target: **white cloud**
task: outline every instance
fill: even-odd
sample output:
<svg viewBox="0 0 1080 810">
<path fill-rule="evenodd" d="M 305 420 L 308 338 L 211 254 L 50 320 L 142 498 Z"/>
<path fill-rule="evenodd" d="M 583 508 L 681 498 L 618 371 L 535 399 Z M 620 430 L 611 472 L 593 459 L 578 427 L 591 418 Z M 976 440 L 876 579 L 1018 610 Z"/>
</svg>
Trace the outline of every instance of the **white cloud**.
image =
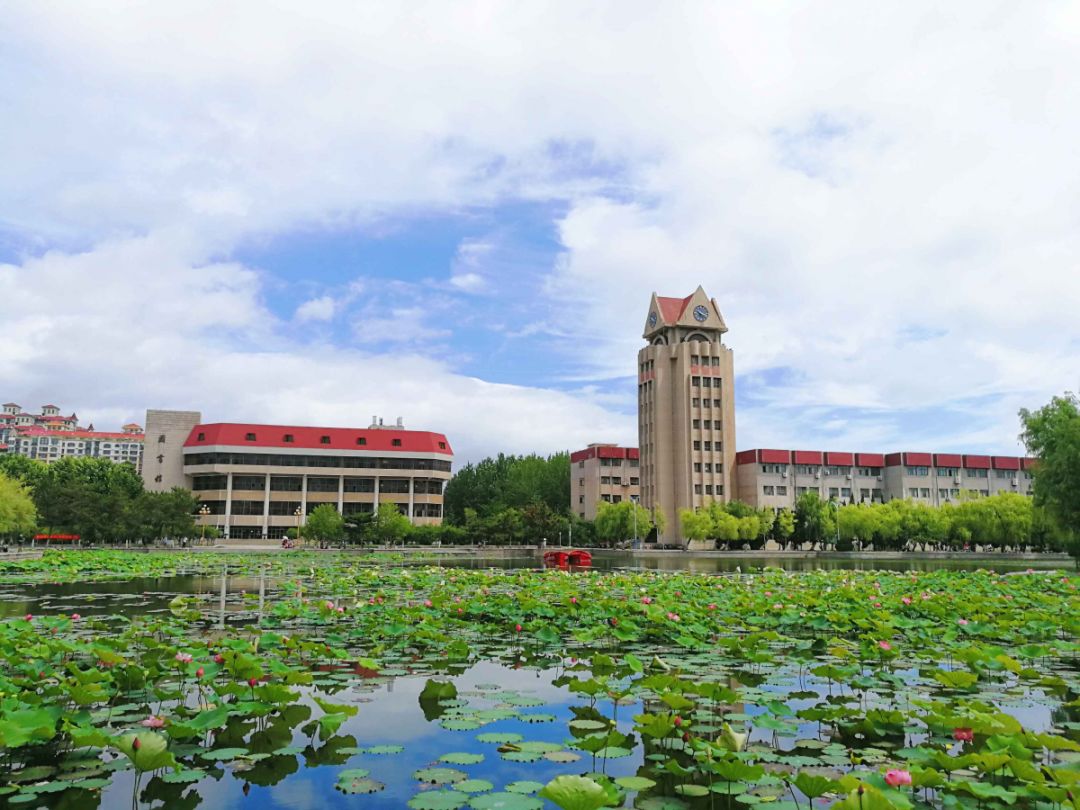
<svg viewBox="0 0 1080 810">
<path fill-rule="evenodd" d="M 315 321 L 328 321 L 332 319 L 336 311 L 336 302 L 332 296 L 323 296 L 306 301 L 296 309 L 295 319 L 300 323 Z"/>
<path fill-rule="evenodd" d="M 739 445 L 781 443 L 773 437 L 829 438 L 816 409 L 855 404 L 868 409 L 864 419 L 836 429 L 890 446 L 903 436 L 905 415 L 978 400 L 963 439 L 1000 450 L 1013 447 L 1014 408 L 1074 384 L 1080 301 L 1076 76 L 1080 74 L 1080 16 L 1058 4 L 813 4 L 790 8 L 652 3 L 359 5 L 345 2 L 147 4 L 117 1 L 107 6 L 17 3 L 5 12 L 6 121 L 0 132 L 0 223 L 21 242 L 69 247 L 0 270 L 1 378 L 18 390 L 37 392 L 68 378 L 102 408 L 174 395 L 190 406 L 193 392 L 257 418 L 307 412 L 295 395 L 329 397 L 343 417 L 369 397 L 394 393 L 418 412 L 445 418 L 437 393 L 464 410 L 460 428 L 486 447 L 566 446 L 625 419 L 576 395 L 509 389 L 455 376 L 447 365 L 421 366 L 437 387 L 416 392 L 400 381 L 401 359 L 290 343 L 263 304 L 260 275 L 236 264 L 213 262 L 243 238 L 311 224 L 376 225 L 416 211 L 462 212 L 470 206 L 539 199 L 565 202 L 559 230 L 566 251 L 546 286 L 566 339 L 567 378 L 631 375 L 649 292 L 684 295 L 700 283 L 717 298 L 731 328 L 737 370 L 750 385 L 781 365 L 795 369 L 739 415 Z M 440 331 L 412 306 L 362 312 L 361 339 L 400 334 L 399 347 L 440 341 Z M 462 245 L 449 285 L 461 291 L 494 290 L 513 266 L 485 263 L 484 240 Z M 351 401 L 309 379 L 329 372 L 359 381 Z M 136 353 L 138 374 L 114 359 Z M 515 408 L 540 409 L 536 414 L 516 423 Z"/>
<path fill-rule="evenodd" d="M 496 452 L 549 452 L 585 444 L 600 430 L 630 442 L 636 429 L 632 417 L 613 416 L 600 397 L 587 392 L 572 394 L 486 382 L 457 374 L 445 363 L 431 358 L 430 352 L 404 347 L 383 355 L 325 344 L 301 344 L 275 337 L 274 319 L 259 302 L 262 290 L 255 273 L 232 264 L 204 264 L 183 249 L 176 240 L 153 235 L 148 238 L 112 241 L 84 254 L 51 253 L 20 266 L 0 264 L 0 314 L 6 350 L 0 354 L 0 376 L 11 394 L 26 402 L 52 401 L 77 407 L 82 422 L 95 421 L 100 430 L 131 419 L 142 423 L 146 407 L 201 409 L 206 420 L 241 420 L 353 426 L 366 424 L 371 414 L 404 418 L 408 427 L 446 432 L 461 461 Z M 412 312 L 392 312 L 387 321 L 403 329 L 410 328 Z"/>
</svg>

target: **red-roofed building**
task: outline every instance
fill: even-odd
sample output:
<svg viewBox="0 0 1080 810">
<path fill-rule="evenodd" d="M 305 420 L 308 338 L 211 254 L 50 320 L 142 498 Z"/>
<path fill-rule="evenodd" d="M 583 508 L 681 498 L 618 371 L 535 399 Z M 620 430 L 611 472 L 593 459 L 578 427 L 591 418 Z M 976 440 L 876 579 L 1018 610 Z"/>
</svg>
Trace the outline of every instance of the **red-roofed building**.
<svg viewBox="0 0 1080 810">
<path fill-rule="evenodd" d="M 793 508 L 797 499 L 806 492 L 816 492 L 823 500 L 835 500 L 841 503 L 883 502 L 895 499 L 910 499 L 935 505 L 958 501 L 963 497 L 982 497 L 1003 492 L 1031 495 L 1030 459 L 1007 456 L 985 456 L 919 452 L 869 453 L 769 450 L 741 450 L 736 457 L 738 498 L 756 507 Z"/>
<path fill-rule="evenodd" d="M 44 405 L 38 415 L 23 412 L 18 403 L 5 403 L 0 414 L 0 445 L 5 445 L 4 452 L 22 455 L 49 463 L 65 457 L 101 457 L 119 463 L 131 463 L 139 470 L 142 461 L 143 437 L 141 426 L 133 423 L 126 425 L 121 433 L 97 431 L 80 427 L 76 414 L 62 416 L 57 405 Z"/>
<path fill-rule="evenodd" d="M 613 444 L 591 444 L 586 448 L 570 455 L 571 473 L 570 509 L 584 519 L 594 520 L 600 502 L 619 503 L 623 501 L 638 501 L 640 494 L 639 449 L 623 447 Z"/>
<path fill-rule="evenodd" d="M 451 475 L 453 452 L 444 434 L 406 429 L 400 422 L 389 426 L 376 419 L 367 429 L 238 423 L 202 423 L 199 412 L 147 411 L 147 458 L 143 473 L 144 485 L 152 491 L 163 491 L 179 485 L 194 491 L 207 511 L 200 519 L 203 524 L 218 527 L 226 538 L 280 538 L 320 504 L 331 504 L 344 516 L 373 513 L 381 503 L 392 502 L 417 525 L 436 525 L 442 522 L 444 488 Z"/>
</svg>

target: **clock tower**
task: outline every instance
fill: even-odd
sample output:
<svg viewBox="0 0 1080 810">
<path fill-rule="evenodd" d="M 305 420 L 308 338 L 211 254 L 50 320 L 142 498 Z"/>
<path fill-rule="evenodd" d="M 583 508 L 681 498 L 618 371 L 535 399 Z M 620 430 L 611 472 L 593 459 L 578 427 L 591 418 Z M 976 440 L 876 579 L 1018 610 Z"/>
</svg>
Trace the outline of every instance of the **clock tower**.
<svg viewBox="0 0 1080 810">
<path fill-rule="evenodd" d="M 659 542 L 685 544 L 679 525 L 679 511 L 734 497 L 735 427 L 733 353 L 721 340 L 728 330 L 715 299 L 709 299 L 701 287 L 684 299 L 652 296 L 643 335 L 648 344 L 638 352 L 638 417 L 642 506 L 664 515 L 665 527 Z"/>
</svg>

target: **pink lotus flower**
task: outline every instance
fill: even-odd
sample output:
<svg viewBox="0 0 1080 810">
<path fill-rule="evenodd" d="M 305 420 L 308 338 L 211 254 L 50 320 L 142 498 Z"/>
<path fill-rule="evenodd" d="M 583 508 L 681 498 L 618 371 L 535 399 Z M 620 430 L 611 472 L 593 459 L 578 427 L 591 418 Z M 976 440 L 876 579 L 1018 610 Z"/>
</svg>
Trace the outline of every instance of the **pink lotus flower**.
<svg viewBox="0 0 1080 810">
<path fill-rule="evenodd" d="M 78 621 L 81 619 L 81 615 L 77 613 L 73 613 L 70 618 L 74 621 Z"/>
<path fill-rule="evenodd" d="M 570 603 L 576 605 L 578 601 L 576 596 L 575 598 L 573 595 L 570 599 Z"/>
<path fill-rule="evenodd" d="M 925 601 L 930 599 L 931 598 L 931 594 L 927 592 L 924 591 L 921 595 L 921 599 Z"/>
<path fill-rule="evenodd" d="M 708 606 L 708 610 L 712 611 L 717 609 L 717 605 L 714 603 L 710 603 Z"/>
<path fill-rule="evenodd" d="M 460 614 L 463 614 L 463 608 L 459 607 L 457 608 L 457 612 L 460 616 Z"/>
<path fill-rule="evenodd" d="M 337 609 L 337 613 L 340 614 L 344 614 L 345 610 L 344 607 L 340 606 Z"/>
<path fill-rule="evenodd" d="M 197 678 L 201 678 L 205 675 L 205 671 L 203 667 L 199 667 L 196 671 L 195 675 L 196 675 Z"/>
<path fill-rule="evenodd" d="M 773 610 L 777 610 L 778 611 L 783 609 L 783 605 L 780 603 L 774 603 L 772 607 Z"/>
<path fill-rule="evenodd" d="M 519 633 L 522 632 L 522 628 L 523 629 L 521 624 L 516 624 L 515 627 L 515 632 Z"/>
<path fill-rule="evenodd" d="M 961 618 L 962 619 L 958 619 L 958 624 L 962 626 L 965 626 L 969 624 L 968 620 Z"/>
<path fill-rule="evenodd" d="M 33 619 L 33 615 L 31 613 L 27 613 L 24 617 L 26 621 L 30 621 Z"/>
<path fill-rule="evenodd" d="M 772 592 L 770 591 L 765 591 L 764 595 L 767 597 L 771 597 L 772 596 Z"/>
<path fill-rule="evenodd" d="M 879 648 L 884 651 L 888 651 L 892 649 L 891 645 L 887 640 L 882 640 L 877 643 Z"/>
<path fill-rule="evenodd" d="M 325 607 L 330 610 L 333 610 L 335 607 L 334 602 L 329 600 L 325 602 Z"/>
<path fill-rule="evenodd" d="M 881 608 L 882 606 L 883 605 L 879 602 L 875 602 L 873 606 L 876 608 Z"/>
<path fill-rule="evenodd" d="M 144 727 L 156 729 L 164 727 L 166 721 L 160 716 L 151 715 L 139 723 Z"/>
<path fill-rule="evenodd" d="M 424 601 L 424 606 L 429 608 L 433 606 L 432 600 L 428 599 Z"/>
<path fill-rule="evenodd" d="M 903 786 L 910 786 L 912 783 L 912 778 L 910 772 L 906 770 L 896 769 L 888 770 L 885 776 L 885 780 L 888 785 L 895 788 Z"/>
<path fill-rule="evenodd" d="M 974 738 L 974 734 L 972 728 L 956 728 L 953 732 L 953 737 L 956 741 L 965 742 L 972 742 Z"/>
<path fill-rule="evenodd" d="M 653 600 L 650 597 L 646 596 L 641 598 L 641 603 L 647 605 L 651 604 Z"/>
<path fill-rule="evenodd" d="M 193 656 L 190 654 L 182 652 L 177 652 L 175 655 L 175 659 L 178 663 L 185 664 L 193 662 Z"/>
<path fill-rule="evenodd" d="M 668 612 L 667 617 L 670 620 L 676 622 L 680 621 L 680 618 L 678 614 L 673 612 Z"/>
<path fill-rule="evenodd" d="M 218 664 L 223 664 L 225 659 L 223 655 L 219 653 L 213 657 L 213 661 Z"/>
<path fill-rule="evenodd" d="M 912 598 L 906 596 L 902 598 L 902 602 L 905 606 L 913 604 L 912 603 Z"/>
</svg>

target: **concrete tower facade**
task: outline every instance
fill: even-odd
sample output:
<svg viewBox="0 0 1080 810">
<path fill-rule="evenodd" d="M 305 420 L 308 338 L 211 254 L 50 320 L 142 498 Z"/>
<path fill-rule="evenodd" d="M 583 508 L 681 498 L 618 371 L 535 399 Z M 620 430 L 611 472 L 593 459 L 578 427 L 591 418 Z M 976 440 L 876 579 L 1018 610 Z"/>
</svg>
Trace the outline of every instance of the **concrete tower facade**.
<svg viewBox="0 0 1080 810">
<path fill-rule="evenodd" d="M 733 353 L 721 340 L 728 330 L 715 299 L 709 299 L 700 286 L 687 298 L 669 298 L 652 295 L 643 335 L 648 344 L 638 352 L 638 398 L 641 501 L 646 508 L 663 514 L 666 527 L 659 537 L 662 543 L 682 543 L 678 511 L 735 498 L 735 430 Z"/>
</svg>

